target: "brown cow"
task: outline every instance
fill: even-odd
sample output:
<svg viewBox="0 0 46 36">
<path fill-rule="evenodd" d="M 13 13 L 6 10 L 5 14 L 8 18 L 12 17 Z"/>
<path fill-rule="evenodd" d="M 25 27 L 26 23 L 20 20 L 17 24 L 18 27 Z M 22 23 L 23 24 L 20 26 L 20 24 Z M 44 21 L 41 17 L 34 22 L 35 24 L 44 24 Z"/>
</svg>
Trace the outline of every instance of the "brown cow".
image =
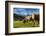
<svg viewBox="0 0 46 36">
<path fill-rule="evenodd" d="M 30 18 L 29 16 L 25 17 L 23 23 L 28 22 L 29 20 L 32 21 L 30 20 L 34 21 L 35 20 L 36 22 L 37 20 L 39 24 L 39 14 L 32 14 L 32 16 Z"/>
</svg>

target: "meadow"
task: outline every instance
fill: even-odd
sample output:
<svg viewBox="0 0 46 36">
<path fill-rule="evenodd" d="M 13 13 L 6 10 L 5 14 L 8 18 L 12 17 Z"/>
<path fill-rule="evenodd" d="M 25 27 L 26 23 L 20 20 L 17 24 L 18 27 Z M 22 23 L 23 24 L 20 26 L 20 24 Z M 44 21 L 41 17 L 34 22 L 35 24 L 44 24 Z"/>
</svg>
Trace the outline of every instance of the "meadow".
<svg viewBox="0 0 46 36">
<path fill-rule="evenodd" d="M 13 23 L 14 28 L 20 28 L 31 27 L 39 27 L 38 21 L 30 21 L 23 23 L 23 19 L 22 21 L 18 20 L 16 21 L 15 19 Z"/>
</svg>

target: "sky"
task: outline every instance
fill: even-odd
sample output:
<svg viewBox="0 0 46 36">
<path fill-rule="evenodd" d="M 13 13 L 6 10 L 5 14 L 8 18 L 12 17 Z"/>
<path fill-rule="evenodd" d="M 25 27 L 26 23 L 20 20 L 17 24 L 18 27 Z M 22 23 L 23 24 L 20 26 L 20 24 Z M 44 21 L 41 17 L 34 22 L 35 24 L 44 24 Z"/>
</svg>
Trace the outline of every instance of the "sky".
<svg viewBox="0 0 46 36">
<path fill-rule="evenodd" d="M 13 12 L 16 14 L 24 16 L 25 14 L 25 16 L 28 15 L 32 15 L 32 13 L 39 14 L 39 9 L 37 8 L 13 8 Z"/>
</svg>

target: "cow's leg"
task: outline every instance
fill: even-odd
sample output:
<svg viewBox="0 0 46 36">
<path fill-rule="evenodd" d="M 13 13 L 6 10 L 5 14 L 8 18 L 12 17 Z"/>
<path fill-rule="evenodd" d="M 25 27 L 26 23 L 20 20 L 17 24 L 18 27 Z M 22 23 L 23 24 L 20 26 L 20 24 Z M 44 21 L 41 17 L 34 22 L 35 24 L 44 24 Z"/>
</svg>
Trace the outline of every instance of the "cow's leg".
<svg viewBox="0 0 46 36">
<path fill-rule="evenodd" d="M 28 23 L 28 20 L 27 21 Z"/>
<path fill-rule="evenodd" d="M 25 23 L 24 19 L 23 22 L 24 23 Z"/>
<path fill-rule="evenodd" d="M 35 24 L 35 20 L 33 18 L 32 23 L 33 23 L 32 25 L 34 28 Z"/>
<path fill-rule="evenodd" d="M 39 26 L 39 20 L 37 25 Z"/>
<path fill-rule="evenodd" d="M 27 21 L 25 20 L 22 22 L 25 23 Z"/>
<path fill-rule="evenodd" d="M 33 26 L 35 26 L 35 20 L 32 22 L 34 22 Z"/>
</svg>

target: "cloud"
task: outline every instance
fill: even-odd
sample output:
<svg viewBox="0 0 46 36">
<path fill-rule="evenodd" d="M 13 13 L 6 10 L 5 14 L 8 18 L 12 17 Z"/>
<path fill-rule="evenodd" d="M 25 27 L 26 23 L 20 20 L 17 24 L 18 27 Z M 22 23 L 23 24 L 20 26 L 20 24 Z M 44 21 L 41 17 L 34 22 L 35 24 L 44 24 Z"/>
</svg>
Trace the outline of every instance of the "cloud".
<svg viewBox="0 0 46 36">
<path fill-rule="evenodd" d="M 20 15 L 32 15 L 32 13 L 34 13 L 38 14 L 39 13 L 39 9 L 35 8 L 15 8 L 14 7 L 13 12 Z"/>
</svg>

